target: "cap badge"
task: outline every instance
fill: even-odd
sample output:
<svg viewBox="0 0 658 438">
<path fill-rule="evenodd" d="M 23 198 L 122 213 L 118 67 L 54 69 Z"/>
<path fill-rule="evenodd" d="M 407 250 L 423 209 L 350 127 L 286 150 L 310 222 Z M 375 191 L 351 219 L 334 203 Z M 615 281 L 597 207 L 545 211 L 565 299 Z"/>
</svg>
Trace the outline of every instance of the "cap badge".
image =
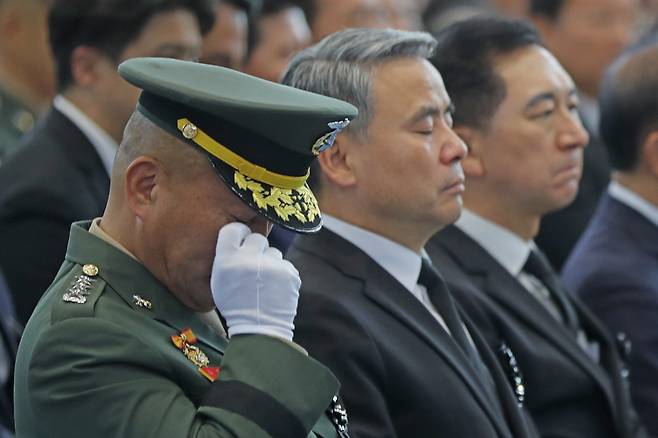
<svg viewBox="0 0 658 438">
<path fill-rule="evenodd" d="M 197 135 L 198 134 L 198 130 L 197 126 L 191 123 L 188 123 L 183 126 L 182 132 L 183 136 L 187 139 L 194 139 Z"/>
<path fill-rule="evenodd" d="M 325 150 L 329 148 L 333 145 L 338 134 L 346 128 L 350 123 L 349 119 L 345 118 L 344 120 L 340 121 L 336 121 L 328 123 L 329 128 L 331 128 L 332 132 L 326 134 L 321 137 L 316 141 L 311 150 L 314 155 L 318 155 Z"/>
</svg>

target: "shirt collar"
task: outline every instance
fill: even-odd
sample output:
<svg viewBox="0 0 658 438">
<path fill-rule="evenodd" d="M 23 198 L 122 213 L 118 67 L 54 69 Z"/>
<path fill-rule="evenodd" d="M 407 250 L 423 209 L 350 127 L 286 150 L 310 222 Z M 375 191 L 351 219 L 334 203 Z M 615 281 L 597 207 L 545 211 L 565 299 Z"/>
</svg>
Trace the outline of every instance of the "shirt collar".
<svg viewBox="0 0 658 438">
<path fill-rule="evenodd" d="M 410 249 L 377 234 L 323 213 L 323 222 L 325 227 L 352 243 L 364 252 L 384 269 L 409 291 L 414 292 L 421 268 L 421 256 Z"/>
<path fill-rule="evenodd" d="M 70 101 L 61 95 L 57 95 L 54 99 L 53 106 L 70 120 L 89 140 L 97 152 L 108 175 L 111 175 L 112 167 L 114 159 L 118 146 L 115 140 L 97 124 L 92 120 Z"/>
<path fill-rule="evenodd" d="M 608 193 L 613 198 L 644 216 L 655 225 L 658 226 L 658 207 L 648 201 L 635 192 L 625 187 L 616 181 L 612 180 L 608 188 Z"/>
<path fill-rule="evenodd" d="M 507 229 L 484 218 L 470 211 L 465 209 L 458 220 L 455 225 L 477 242 L 496 260 L 508 271 L 514 276 L 518 276 L 522 269 L 534 245 L 532 241 L 525 241 L 518 236 Z"/>
</svg>

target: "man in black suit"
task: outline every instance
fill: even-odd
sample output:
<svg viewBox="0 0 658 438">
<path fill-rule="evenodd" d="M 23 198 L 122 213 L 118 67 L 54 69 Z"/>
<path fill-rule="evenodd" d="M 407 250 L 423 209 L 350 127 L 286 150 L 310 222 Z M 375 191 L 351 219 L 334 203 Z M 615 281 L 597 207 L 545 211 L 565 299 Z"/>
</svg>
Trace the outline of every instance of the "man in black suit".
<svg viewBox="0 0 658 438">
<path fill-rule="evenodd" d="M 14 365 L 16 358 L 18 343 L 22 328 L 16 320 L 12 299 L 1 272 L 0 275 L 0 438 L 11 438 L 14 429 L 13 412 L 13 385 Z"/>
<path fill-rule="evenodd" d="M 568 288 L 579 296 L 612 332 L 624 332 L 633 344 L 629 359 L 631 392 L 635 405 L 651 436 L 658 437 L 658 348 L 658 106 L 656 102 L 658 90 L 658 38 L 624 55 L 614 64 L 604 82 L 599 100 L 602 120 L 601 135 L 608 149 L 614 169 L 613 180 L 603 198 L 595 215 L 565 266 L 563 277 Z"/>
<path fill-rule="evenodd" d="M 537 26 L 548 48 L 561 63 L 574 80 L 579 93 L 579 113 L 584 126 L 590 136 L 590 141 L 585 150 L 582 175 L 577 196 L 574 201 L 564 208 L 546 215 L 542 219 L 542 226 L 535 240 L 537 244 L 545 253 L 555 269 L 560 270 L 595 211 L 598 201 L 609 183 L 611 169 L 605 148 L 598 136 L 599 112 L 596 100 L 600 83 L 606 68 L 623 49 L 631 42 L 637 21 L 639 0 L 528 0 L 529 17 Z"/>
<path fill-rule="evenodd" d="M 423 246 L 431 235 L 460 216 L 463 185 L 461 162 L 467 150 L 452 130 L 452 105 L 439 74 L 427 60 L 437 43 L 429 34 L 389 30 L 359 29 L 339 32 L 295 56 L 284 78 L 284 83 L 351 102 L 359 108 L 359 116 L 345 132 L 337 135 L 335 146 L 319 154 L 319 165 L 312 173 L 326 227 L 315 236 L 299 236 L 288 254 L 303 278 L 296 324 L 296 340 L 338 376 L 350 418 L 350 430 L 360 438 L 377 438 L 442 436 L 480 438 L 533 436 L 515 398 L 506 375 L 476 329 L 462 317 L 438 273 L 422 255 Z"/>
<path fill-rule="evenodd" d="M 578 100 L 573 80 L 544 46 L 535 30 L 523 22 L 496 18 L 477 18 L 458 23 L 436 36 L 439 42 L 434 64 L 442 72 L 448 92 L 456 104 L 455 130 L 468 145 L 470 155 L 462 161 L 468 184 L 464 199 L 465 210 L 458 222 L 435 235 L 425 248 L 494 350 L 504 343 L 515 353 L 519 368 L 525 379 L 525 403 L 543 437 L 580 438 L 645 437 L 632 409 L 618 349 L 599 322 L 577 301 L 566 294 L 546 258 L 533 242 L 543 215 L 568 204 L 576 196 L 583 158 L 583 149 L 588 139 L 577 114 Z"/>
<path fill-rule="evenodd" d="M 64 256 L 69 228 L 72 222 L 102 215 L 109 189 L 109 178 L 116 149 L 126 123 L 136 104 L 139 90 L 121 79 L 116 70 L 118 63 L 125 59 L 140 56 L 153 56 L 195 59 L 199 56 L 202 35 L 212 23 L 212 13 L 205 1 L 87 0 L 56 0 L 49 11 L 50 41 L 56 64 L 58 94 L 48 115 L 26 140 L 20 151 L 5 163 L 0 170 L 0 264 L 6 276 L 15 301 L 19 319 L 23 324 L 27 321 L 41 295 L 52 281 Z"/>
</svg>

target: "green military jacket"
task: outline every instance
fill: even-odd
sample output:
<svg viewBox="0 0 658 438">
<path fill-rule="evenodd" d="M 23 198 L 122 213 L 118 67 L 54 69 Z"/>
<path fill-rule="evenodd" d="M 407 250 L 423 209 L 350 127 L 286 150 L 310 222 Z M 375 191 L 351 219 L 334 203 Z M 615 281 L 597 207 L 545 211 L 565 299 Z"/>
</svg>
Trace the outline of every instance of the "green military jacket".
<svg viewBox="0 0 658 438">
<path fill-rule="evenodd" d="M 112 245 L 89 233 L 89 222 L 73 224 L 65 260 L 55 280 L 39 303 L 26 328 L 18 352 L 15 381 L 16 432 L 18 438 L 65 437 L 177 438 L 188 437 L 237 437 L 241 438 L 296 437 L 337 437 L 337 431 L 326 412 L 340 385 L 329 370 L 291 345 L 277 339 L 260 335 L 235 336 L 229 341 L 205 324 L 197 314 L 185 307 L 137 261 Z M 206 360 L 205 367 L 190 359 L 193 346 L 185 353 L 184 342 L 194 345 Z M 214 383 L 211 378 L 218 367 L 220 371 Z M 181 332 L 189 335 L 181 340 Z"/>
<path fill-rule="evenodd" d="M 32 129 L 35 123 L 36 115 L 16 98 L 6 91 L 0 88 L 0 166 L 8 154 L 18 148 L 22 137 Z"/>
</svg>

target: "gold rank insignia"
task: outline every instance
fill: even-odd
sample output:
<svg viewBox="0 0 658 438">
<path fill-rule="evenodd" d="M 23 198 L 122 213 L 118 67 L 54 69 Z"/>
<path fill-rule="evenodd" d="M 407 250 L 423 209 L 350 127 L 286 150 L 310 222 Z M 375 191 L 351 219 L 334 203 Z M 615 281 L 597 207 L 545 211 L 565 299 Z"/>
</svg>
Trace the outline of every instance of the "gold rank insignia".
<svg viewBox="0 0 658 438">
<path fill-rule="evenodd" d="M 186 328 L 179 333 L 171 336 L 172 342 L 194 365 L 198 367 L 199 372 L 205 377 L 212 382 L 216 380 L 219 374 L 220 368 L 218 367 L 210 366 L 210 362 L 207 356 L 200 348 L 195 345 L 198 342 L 196 337 L 190 328 Z"/>
</svg>

